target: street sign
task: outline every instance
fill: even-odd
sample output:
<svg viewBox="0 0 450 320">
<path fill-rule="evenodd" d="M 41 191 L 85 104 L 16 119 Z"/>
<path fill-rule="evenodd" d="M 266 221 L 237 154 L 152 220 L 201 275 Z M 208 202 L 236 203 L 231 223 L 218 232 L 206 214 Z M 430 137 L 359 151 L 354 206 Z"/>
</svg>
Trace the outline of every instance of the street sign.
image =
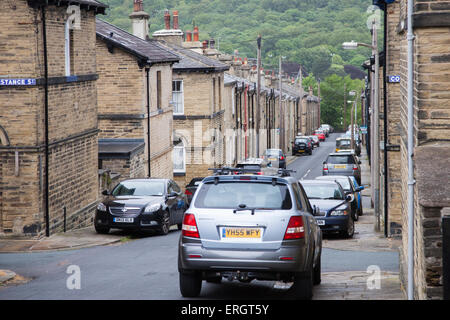
<svg viewBox="0 0 450 320">
<path fill-rule="evenodd" d="M 361 133 L 363 134 L 367 134 L 367 126 L 361 126 L 360 129 L 361 129 Z"/>
<path fill-rule="evenodd" d="M 26 78 L 13 79 L 9 78 L 0 78 L 0 86 L 32 86 L 36 85 L 36 79 Z"/>
<path fill-rule="evenodd" d="M 389 83 L 400 83 L 401 77 L 398 75 L 389 75 L 387 80 L 388 80 Z"/>
</svg>

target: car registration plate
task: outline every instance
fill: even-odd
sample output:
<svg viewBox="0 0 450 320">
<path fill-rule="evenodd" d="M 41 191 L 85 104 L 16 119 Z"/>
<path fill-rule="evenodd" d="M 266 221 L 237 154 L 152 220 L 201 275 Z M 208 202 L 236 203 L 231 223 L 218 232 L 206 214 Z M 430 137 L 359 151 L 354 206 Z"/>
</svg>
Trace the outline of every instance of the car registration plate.
<svg viewBox="0 0 450 320">
<path fill-rule="evenodd" d="M 337 169 L 346 169 L 346 165 L 335 165 L 334 168 Z"/>
<path fill-rule="evenodd" d="M 113 221 L 117 223 L 132 223 L 134 222 L 134 218 L 114 218 Z"/>
<path fill-rule="evenodd" d="M 222 229 L 222 238 L 230 239 L 237 238 L 259 239 L 261 239 L 261 229 L 259 228 L 249 228 L 229 227 L 225 227 L 223 228 Z"/>
<path fill-rule="evenodd" d="M 300 149 L 299 152 L 304 152 L 305 150 L 304 149 Z"/>
<path fill-rule="evenodd" d="M 324 226 L 325 224 L 325 220 L 316 220 L 318 225 L 320 226 Z"/>
</svg>

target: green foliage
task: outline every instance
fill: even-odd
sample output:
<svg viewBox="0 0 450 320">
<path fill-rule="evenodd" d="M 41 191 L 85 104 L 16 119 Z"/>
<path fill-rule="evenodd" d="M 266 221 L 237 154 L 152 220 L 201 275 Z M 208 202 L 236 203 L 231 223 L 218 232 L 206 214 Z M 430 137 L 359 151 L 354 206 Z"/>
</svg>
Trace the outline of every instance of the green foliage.
<svg viewBox="0 0 450 320">
<path fill-rule="evenodd" d="M 200 40 L 215 38 L 221 51 L 231 54 L 237 49 L 241 56 L 256 57 L 256 40 L 258 35 L 262 34 L 262 49 L 263 65 L 265 69 L 278 69 L 279 56 L 284 56 L 286 61 L 296 62 L 302 65 L 311 75 L 303 80 L 304 89 L 313 86 L 314 94 L 318 93 L 318 84 L 316 79 L 321 79 L 321 98 L 322 122 L 331 124 L 336 128 L 341 128 L 344 99 L 344 82 L 348 92 L 354 89 L 359 97 L 364 81 L 350 79 L 344 72 L 344 65 L 349 64 L 360 67 L 362 62 L 370 56 L 370 49 L 346 50 L 342 49 L 342 42 L 353 40 L 367 43 L 371 43 L 371 37 L 366 25 L 368 14 L 366 10 L 372 3 L 367 0 L 245 0 L 144 0 L 144 9 L 150 16 L 150 31 L 153 32 L 164 28 L 164 9 L 179 10 L 179 25 L 183 31 L 192 30 L 194 25 L 200 26 Z M 131 22 L 128 16 L 132 11 L 133 0 L 99 0 L 110 6 L 107 16 L 99 17 L 131 32 Z M 349 103 L 346 116 L 349 124 L 351 104 Z"/>
<path fill-rule="evenodd" d="M 230 0 L 144 0 L 144 10 L 150 14 L 150 31 L 154 32 L 164 27 L 164 9 L 178 10 L 180 17 L 180 28 L 185 31 L 192 30 L 194 22 L 200 29 L 200 40 L 215 38 L 221 50 L 231 54 L 237 49 L 241 56 L 256 57 L 256 35 L 261 34 L 263 39 L 262 48 L 263 63 L 265 68 L 277 68 L 279 55 L 285 56 L 287 61 L 300 63 L 310 72 L 322 79 L 336 71 L 341 76 L 341 65 L 352 64 L 359 67 L 362 59 L 370 55 L 369 49 L 362 48 L 354 51 L 346 51 L 341 48 L 342 42 L 352 40 L 370 42 L 370 35 L 366 26 L 367 14 L 366 9 L 371 4 L 369 0 L 250 0 L 243 1 Z M 106 17 L 100 17 L 124 29 L 131 30 L 131 22 L 128 16 L 132 11 L 133 0 L 100 0 L 110 6 Z"/>
</svg>

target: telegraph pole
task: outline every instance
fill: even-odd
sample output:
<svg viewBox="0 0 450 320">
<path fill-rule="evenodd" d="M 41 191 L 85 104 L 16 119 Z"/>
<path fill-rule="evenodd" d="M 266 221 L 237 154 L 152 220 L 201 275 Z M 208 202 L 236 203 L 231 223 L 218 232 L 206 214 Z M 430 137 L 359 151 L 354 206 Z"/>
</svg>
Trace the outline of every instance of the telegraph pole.
<svg viewBox="0 0 450 320">
<path fill-rule="evenodd" d="M 343 122 L 344 132 L 345 132 L 347 128 L 346 121 L 346 114 L 347 104 L 346 83 L 344 83 L 344 109 Z M 345 79 L 344 80 L 345 82 Z"/>
<path fill-rule="evenodd" d="M 257 45 L 258 49 L 257 50 L 257 84 L 256 105 L 257 103 L 256 110 L 256 157 L 259 158 L 260 154 L 260 104 L 261 82 L 261 35 L 259 35 L 257 39 Z"/>
<path fill-rule="evenodd" d="M 282 104 L 282 58 L 280 55 L 279 60 L 279 94 L 280 94 L 279 99 L 279 103 L 280 121 L 280 149 L 284 151 L 284 118 Z"/>
</svg>

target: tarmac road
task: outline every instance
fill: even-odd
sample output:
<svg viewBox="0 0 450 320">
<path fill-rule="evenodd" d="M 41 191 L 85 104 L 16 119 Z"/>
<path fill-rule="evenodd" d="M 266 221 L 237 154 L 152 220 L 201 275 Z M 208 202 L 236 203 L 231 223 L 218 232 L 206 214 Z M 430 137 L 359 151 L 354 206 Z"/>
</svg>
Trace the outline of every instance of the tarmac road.
<svg viewBox="0 0 450 320">
<path fill-rule="evenodd" d="M 16 286 L 0 287 L 0 299 L 98 299 L 102 300 L 111 299 L 125 300 L 129 299 L 172 300 L 182 299 L 178 285 L 177 256 L 177 248 L 180 232 L 176 230 L 171 232 L 166 236 L 148 235 L 132 241 L 109 246 L 96 247 L 76 250 L 32 253 L 16 253 L 0 254 L 0 269 L 12 270 L 19 275 L 33 279 L 27 283 Z M 398 253 L 394 251 L 390 252 L 369 252 L 353 250 L 339 250 L 324 248 L 322 255 L 322 272 L 333 272 L 366 271 L 369 266 L 376 265 L 383 271 L 398 272 Z M 221 285 L 203 282 L 203 288 L 199 299 L 283 299 L 287 288 L 278 288 L 275 281 L 254 281 L 249 284 L 224 280 Z M 322 163 L 328 153 L 333 151 L 336 134 L 332 134 L 319 149 L 315 149 L 312 156 L 301 156 L 288 166 L 296 171 L 295 176 L 299 179 L 311 179 L 321 174 Z M 70 265 L 78 265 L 80 272 L 81 288 L 69 290 L 66 283 L 71 275 L 66 272 Z M 320 293 L 324 285 L 315 286 L 315 295 Z"/>
</svg>

